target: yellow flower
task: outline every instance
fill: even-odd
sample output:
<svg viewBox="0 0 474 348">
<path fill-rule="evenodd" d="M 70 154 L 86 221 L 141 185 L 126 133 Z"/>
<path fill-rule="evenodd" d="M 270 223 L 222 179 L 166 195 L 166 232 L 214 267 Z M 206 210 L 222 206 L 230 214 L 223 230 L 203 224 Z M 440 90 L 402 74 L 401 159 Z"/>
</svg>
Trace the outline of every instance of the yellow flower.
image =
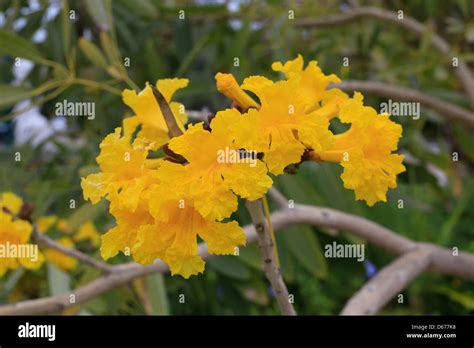
<svg viewBox="0 0 474 348">
<path fill-rule="evenodd" d="M 219 254 L 232 254 L 237 246 L 245 244 L 245 234 L 236 221 L 224 222 L 238 207 L 238 196 L 250 200 L 260 199 L 273 183 L 267 172 L 280 175 L 288 165 L 301 162 L 302 155 L 312 153 L 315 159 L 340 162 L 344 167 L 342 178 L 346 187 L 355 190 L 357 199 L 364 199 L 371 205 L 378 200 L 384 200 L 387 189 L 396 186 L 396 175 L 404 170 L 402 156 L 394 154 L 402 128 L 390 121 L 387 115 L 379 115 L 371 108 L 362 106 L 362 95 L 356 94 L 352 100 L 342 91 L 336 88 L 329 88 L 331 83 L 341 81 L 334 75 L 325 75 L 313 60 L 305 67 L 301 55 L 285 64 L 276 61 L 272 67 L 286 75 L 286 80 L 274 82 L 262 76 L 248 77 L 240 87 L 231 74 L 216 74 L 217 89 L 230 98 L 239 109 L 229 109 L 218 112 L 207 128 L 201 123 L 191 125 L 184 131 L 181 105 L 170 101 L 176 90 L 186 86 L 188 81 L 184 79 L 158 80 L 157 87 L 169 103 L 183 135 L 169 139 L 166 123 L 149 85 L 137 95 L 134 91 L 123 91 L 124 102 L 132 108 L 136 115 L 123 121 L 123 131 L 120 127 L 102 141 L 100 154 L 97 158 L 101 171 L 82 179 L 83 197 L 95 203 L 105 196 L 110 202 L 109 210 L 116 220 L 116 226 L 101 236 L 101 255 L 106 260 L 122 252 L 142 264 L 149 264 L 160 258 L 168 265 L 172 274 L 179 274 L 186 278 L 204 271 L 205 264 L 198 249 L 198 237 L 206 242 L 210 253 Z M 351 123 L 351 128 L 343 134 L 335 135 L 329 130 L 329 121 L 337 116 L 345 123 Z M 76 241 L 91 238 L 97 242 L 98 235 L 92 224 L 83 227 L 75 237 Z M 148 153 L 168 142 L 168 152 L 169 159 L 147 159 Z M 258 104 L 244 90 L 250 91 L 259 98 Z M 132 138 L 138 126 L 142 126 L 136 138 Z M 257 158 L 257 154 L 263 154 L 263 162 Z"/>
<path fill-rule="evenodd" d="M 171 192 L 168 185 L 164 182 L 151 190 L 151 197 L 160 197 L 160 199 L 149 200 L 150 210 L 155 220 L 154 224 L 141 226 L 138 235 L 138 241 L 133 250 L 136 260 L 141 263 L 151 263 L 155 258 L 160 258 L 169 265 L 172 274 L 179 274 L 186 278 L 192 275 L 200 273 L 204 270 L 204 261 L 198 254 L 197 235 L 207 243 L 209 252 L 215 254 L 232 254 L 237 246 L 245 244 L 246 239 L 242 229 L 235 221 L 224 223 L 204 218 L 195 207 L 192 198 L 189 198 L 187 190 L 179 187 Z M 180 166 L 171 162 L 170 166 Z"/>
<path fill-rule="evenodd" d="M 80 226 L 78 232 L 74 235 L 73 240 L 76 242 L 86 241 L 90 241 L 93 246 L 98 246 L 100 243 L 100 235 L 99 233 L 92 222 L 88 221 Z"/>
<path fill-rule="evenodd" d="M 61 218 L 57 218 L 59 217 L 55 215 L 50 215 L 46 216 L 41 216 L 35 220 L 36 226 L 38 230 L 40 233 L 44 233 L 48 232 L 51 228 L 56 227 L 54 228 L 66 234 L 70 234 L 71 232 L 66 219 Z"/>
<path fill-rule="evenodd" d="M 250 91 L 256 94 L 260 100 L 261 106 L 259 110 L 251 109 L 236 122 L 235 126 L 231 128 L 237 143 L 246 149 L 264 153 L 264 159 L 270 172 L 276 175 L 282 174 L 285 167 L 291 164 L 300 162 L 302 156 L 306 148 L 321 150 L 329 148 L 332 144 L 333 135 L 329 130 L 329 119 L 319 114 L 315 111 L 307 113 L 308 105 L 303 97 L 295 92 L 300 82 L 296 79 L 276 82 L 276 83 L 261 76 L 253 76 L 244 80 L 242 88 Z"/>
<path fill-rule="evenodd" d="M 58 221 L 58 217 L 54 215 L 51 215 L 47 216 L 41 216 L 35 221 L 37 229 L 40 233 L 45 233 L 55 225 Z"/>
<path fill-rule="evenodd" d="M 42 255 L 38 252 L 38 258 L 35 260 L 32 259 L 32 255 L 28 257 L 11 257 L 8 255 L 12 255 L 9 250 L 12 246 L 16 247 L 18 254 L 20 251 L 20 247 L 26 247 L 32 232 L 32 225 L 27 221 L 18 219 L 14 221 L 11 214 L 7 213 L 0 209 L 0 246 L 3 254 L 0 258 L 0 277 L 4 275 L 8 270 L 12 270 L 22 266 L 29 269 L 36 269 L 40 267 L 43 261 Z"/>
<path fill-rule="evenodd" d="M 238 106 L 245 110 L 252 107 L 257 109 L 259 106 L 254 100 L 239 87 L 237 82 L 232 74 L 217 73 L 215 76 L 217 90 L 224 95 L 235 102 Z"/>
<path fill-rule="evenodd" d="M 335 136 L 335 143 L 331 150 L 317 153 L 322 160 L 340 162 L 345 169 L 341 177 L 346 188 L 354 190 L 357 200 L 365 200 L 370 207 L 378 201 L 386 201 L 387 189 L 396 187 L 396 175 L 404 171 L 403 156 L 391 152 L 397 149 L 398 140 L 403 132 L 401 126 L 390 120 L 388 114 L 378 115 L 374 109 L 363 105 L 363 96 L 356 92 L 353 98 L 348 101 L 341 107 L 340 118 L 343 123 L 351 123 L 350 130 Z"/>
<path fill-rule="evenodd" d="M 172 182 L 178 178 L 184 178 L 185 167 L 179 164 L 163 161 L 158 170 L 161 181 L 142 194 L 142 199 L 138 208 L 133 212 L 112 208 L 111 212 L 116 218 L 118 224 L 102 236 L 101 255 L 105 259 L 115 256 L 119 251 L 132 256 L 134 260 L 142 264 L 150 264 L 159 258 L 169 265 L 172 274 L 179 274 L 186 278 L 204 271 L 204 261 L 197 253 L 197 235 L 208 243 L 209 252 L 216 254 L 232 254 L 236 247 L 245 243 L 245 235 L 237 222 L 221 223 L 214 220 L 204 218 L 194 206 L 194 202 L 189 193 L 189 188 L 185 185 L 174 186 Z M 181 175 L 177 177 L 167 175 L 171 173 Z M 148 201 L 148 208 L 142 205 Z"/>
<path fill-rule="evenodd" d="M 137 94 L 134 90 L 125 90 L 122 94 L 124 103 L 130 107 L 135 112 L 135 116 L 124 119 L 124 130 L 127 135 L 133 133 L 137 126 L 141 125 L 142 127 L 137 136 L 147 144 L 152 144 L 152 149 L 155 150 L 163 145 L 169 140 L 167 127 L 163 116 L 149 84 L 147 83 L 146 88 Z M 184 106 L 180 103 L 170 101 L 176 90 L 186 87 L 189 81 L 186 79 L 176 79 L 162 79 L 157 81 L 156 86 L 158 90 L 162 93 L 167 102 L 168 102 L 179 127 L 184 131 L 184 124 L 188 120 L 184 110 Z"/>
<path fill-rule="evenodd" d="M 117 201 L 113 196 L 111 199 L 110 213 L 116 218 L 116 226 L 110 229 L 104 234 L 101 237 L 101 256 L 106 260 L 117 255 L 119 251 L 130 257 L 132 248 L 137 242 L 137 233 L 140 226 L 152 224 L 155 221 L 149 212 L 148 201 L 144 195 L 142 195 L 141 200 L 135 210 L 131 211 L 127 209 L 117 208 L 115 202 Z"/>
<path fill-rule="evenodd" d="M 0 210 L 5 209 L 9 212 L 14 216 L 18 215 L 23 204 L 23 200 L 18 196 L 11 192 L 5 192 L 1 194 L 0 199 Z"/>
<path fill-rule="evenodd" d="M 110 134 L 104 139 L 100 145 L 101 151 L 99 155 L 96 159 L 101 169 L 100 173 L 91 174 L 81 180 L 81 184 L 83 191 L 84 199 L 90 199 L 94 205 L 103 197 L 118 193 L 114 196 L 117 200 L 117 204 L 122 205 L 132 210 L 134 210 L 138 204 L 141 193 L 151 179 L 150 169 L 146 168 L 146 158 L 148 154 L 149 148 L 145 146 L 137 139 L 131 145 L 126 136 L 121 136 L 121 128 L 116 128 L 114 132 Z"/>
<path fill-rule="evenodd" d="M 280 62 L 276 62 L 271 65 L 273 70 L 283 72 L 288 79 L 297 81 L 295 89 L 290 92 L 298 95 L 307 106 L 307 112 L 317 110 L 318 115 L 323 115 L 330 118 L 336 116 L 339 110 L 338 106 L 348 99 L 347 95 L 339 89 L 335 88 L 327 89 L 330 83 L 337 83 L 342 81 L 334 74 L 329 75 L 325 75 L 318 66 L 317 61 L 310 61 L 304 70 L 304 62 L 302 56 L 298 55 L 296 59 L 289 61 L 284 64 Z"/>
<path fill-rule="evenodd" d="M 43 251 L 48 262 L 50 262 L 63 271 L 67 272 L 72 270 L 76 268 L 78 263 L 77 259 L 66 255 L 58 250 L 50 249 Z M 74 243 L 69 238 L 65 237 L 56 241 L 62 245 L 69 248 L 74 248 Z"/>
<path fill-rule="evenodd" d="M 71 230 L 66 219 L 60 218 L 62 219 L 59 219 L 56 226 L 58 230 L 66 234 L 70 234 L 71 232 Z"/>
<path fill-rule="evenodd" d="M 178 174 L 174 173 L 164 173 L 170 166 L 163 168 L 158 168 L 158 172 L 168 177 L 174 177 L 176 181 L 176 186 L 188 183 L 190 194 L 194 199 L 194 205 L 203 217 L 219 220 L 229 216 L 237 207 L 237 195 L 250 200 L 255 200 L 261 198 L 272 184 L 272 180 L 267 174 L 267 169 L 264 163 L 257 159 L 257 152 L 245 153 L 240 150 L 241 146 L 232 135 L 233 124 L 243 116 L 235 109 L 228 109 L 217 113 L 210 125 L 211 131 L 205 130 L 202 123 L 191 125 L 183 135 L 170 139 L 169 148 L 175 153 L 183 156 L 189 163 L 183 167 L 183 172 Z"/>
</svg>

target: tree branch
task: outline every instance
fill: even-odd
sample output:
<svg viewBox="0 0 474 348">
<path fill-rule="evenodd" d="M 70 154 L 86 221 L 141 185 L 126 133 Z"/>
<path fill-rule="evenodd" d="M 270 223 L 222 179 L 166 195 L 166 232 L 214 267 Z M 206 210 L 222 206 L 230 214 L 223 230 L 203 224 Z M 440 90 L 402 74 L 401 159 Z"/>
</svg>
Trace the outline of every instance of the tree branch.
<svg viewBox="0 0 474 348">
<path fill-rule="evenodd" d="M 425 247 L 434 248 L 429 270 L 432 271 L 460 277 L 474 282 L 474 254 L 466 252 L 454 252 L 453 250 L 429 243 L 413 241 L 389 229 L 367 219 L 333 209 L 298 204 L 292 209 L 280 210 L 271 215 L 274 228 L 278 230 L 291 225 L 300 224 L 306 224 L 321 227 L 332 228 L 350 233 L 358 236 L 364 239 L 368 242 L 392 253 L 398 255 L 411 251 L 419 247 Z"/>
<path fill-rule="evenodd" d="M 323 208 L 298 204 L 292 209 L 280 209 L 272 214 L 272 223 L 275 231 L 280 230 L 290 225 L 307 224 L 319 227 L 326 227 L 341 230 L 354 234 L 383 249 L 398 255 L 420 248 L 431 248 L 431 257 L 428 270 L 454 276 L 458 276 L 469 280 L 474 281 L 474 254 L 464 252 L 454 253 L 449 249 L 423 242 L 417 243 L 367 219 L 328 208 Z M 53 313 L 61 311 L 69 307 L 83 303 L 114 288 L 127 283 L 136 278 L 157 272 L 163 273 L 168 271 L 167 265 L 158 260 L 153 265 L 143 266 L 133 263 L 114 266 L 114 270 L 110 273 L 74 290 L 61 295 L 19 302 L 0 306 L 0 315 L 22 315 L 42 313 Z M 248 244 L 257 241 L 257 235 L 253 226 L 249 225 L 244 228 Z M 198 252 L 205 260 L 214 256 L 208 253 L 207 245 L 201 242 Z M 75 295 L 75 303 L 70 302 L 71 295 Z"/>
<path fill-rule="evenodd" d="M 271 237 L 263 212 L 262 203 L 260 199 L 255 201 L 246 201 L 246 206 L 251 216 L 256 232 L 265 274 L 273 289 L 281 311 L 285 315 L 296 315 L 296 312 L 289 300 L 289 294 L 285 283 L 282 276 L 280 268 L 275 259 L 275 246 Z"/>
<path fill-rule="evenodd" d="M 350 12 L 322 19 L 318 18 L 309 18 L 301 19 L 296 22 L 296 27 L 307 28 L 318 27 L 322 28 L 327 27 L 331 27 L 350 22 L 355 21 L 361 18 L 374 18 L 383 21 L 383 23 L 390 23 L 398 26 L 413 33 L 421 39 L 426 34 L 430 34 L 431 45 L 442 54 L 447 64 L 453 68 L 453 72 L 463 88 L 469 100 L 472 107 L 474 107 L 474 78 L 468 65 L 458 56 L 458 67 L 453 67 L 452 60 L 455 56 L 449 44 L 440 36 L 435 33 L 427 26 L 413 18 L 404 14 L 403 19 L 399 19 L 398 14 L 392 11 L 371 7 L 358 7 L 350 10 Z"/>
<path fill-rule="evenodd" d="M 105 272 L 110 272 L 113 270 L 113 266 L 106 263 L 102 261 L 94 259 L 83 253 L 75 249 L 69 248 L 60 244 L 43 234 L 39 233 L 35 226 L 33 233 L 33 238 L 39 245 L 59 251 L 80 261 L 83 263 L 96 268 Z"/>
<path fill-rule="evenodd" d="M 288 208 L 289 202 L 287 198 L 279 191 L 274 187 L 273 187 L 268 190 L 268 193 L 272 198 L 280 207 L 281 208 Z"/>
<path fill-rule="evenodd" d="M 371 315 L 375 314 L 410 283 L 416 277 L 424 271 L 430 263 L 431 255 L 431 250 L 424 248 L 417 248 L 414 250 L 406 253 L 384 268 L 380 271 L 356 293 L 353 296 L 347 303 L 343 309 L 340 315 Z"/>
<path fill-rule="evenodd" d="M 435 98 L 413 89 L 386 84 L 378 82 L 367 81 L 347 81 L 337 84 L 331 85 L 334 87 L 340 88 L 345 91 L 358 91 L 366 93 L 371 93 L 400 100 L 418 102 L 427 107 L 436 111 L 448 120 L 459 122 L 474 130 L 474 112 L 465 109 L 453 104 Z"/>
</svg>

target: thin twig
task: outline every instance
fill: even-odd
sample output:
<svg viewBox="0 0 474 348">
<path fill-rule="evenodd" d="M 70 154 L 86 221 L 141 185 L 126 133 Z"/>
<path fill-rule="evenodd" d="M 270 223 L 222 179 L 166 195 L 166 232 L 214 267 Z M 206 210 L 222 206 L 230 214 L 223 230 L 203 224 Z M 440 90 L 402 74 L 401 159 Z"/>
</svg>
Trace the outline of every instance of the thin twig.
<svg viewBox="0 0 474 348">
<path fill-rule="evenodd" d="M 474 131 L 474 112 L 465 109 L 456 105 L 450 103 L 430 96 L 413 89 L 377 82 L 367 81 L 354 81 L 347 81 L 331 86 L 340 88 L 346 91 L 358 91 L 366 93 L 371 93 L 400 100 L 418 102 L 427 107 L 438 112 L 441 115 L 448 120 L 459 122 L 464 124 Z"/>
<path fill-rule="evenodd" d="M 83 253 L 75 249 L 69 248 L 60 244 L 43 234 L 38 232 L 36 228 L 33 232 L 33 239 L 40 245 L 44 247 L 54 249 L 64 254 L 72 257 L 88 265 L 96 268 L 105 272 L 112 272 L 114 266 L 108 264 L 102 261 L 94 259 Z"/>
<path fill-rule="evenodd" d="M 373 18 L 381 20 L 384 23 L 391 23 L 409 31 L 422 38 L 429 34 L 428 38 L 431 42 L 432 46 L 442 54 L 447 64 L 453 68 L 453 72 L 463 88 L 469 100 L 472 107 L 474 107 L 474 78 L 468 65 L 459 56 L 454 53 L 446 40 L 432 31 L 430 27 L 405 14 L 400 19 L 398 13 L 391 11 L 373 7 L 358 7 L 352 9 L 347 13 L 324 18 L 306 18 L 300 19 L 295 23 L 297 27 L 311 28 L 324 27 L 331 27 L 350 22 L 355 21 L 361 18 Z M 453 58 L 456 57 L 458 62 L 458 66 L 453 66 Z"/>
<path fill-rule="evenodd" d="M 359 236 L 372 244 L 397 255 L 412 251 L 419 247 L 426 248 L 431 248 L 430 271 L 455 276 L 474 281 L 474 254 L 460 251 L 456 253 L 449 249 L 432 244 L 423 242 L 417 243 L 367 219 L 332 209 L 296 204 L 294 208 L 278 210 L 272 214 L 272 220 L 275 232 L 291 225 L 306 224 L 319 227 L 335 228 Z M 154 273 L 164 273 L 168 271 L 168 267 L 159 259 L 151 266 L 142 266 L 133 262 L 125 264 L 114 266 L 112 272 L 76 289 L 60 295 L 25 301 L 0 306 L 0 315 L 22 315 L 44 313 L 56 313 L 69 307 L 83 303 L 132 280 L 139 277 Z M 244 226 L 248 244 L 254 243 L 257 239 L 257 234 L 253 225 Z M 214 256 L 209 254 L 206 243 L 200 243 L 198 254 L 206 260 Z M 71 295 L 74 295 L 75 301 L 71 302 Z"/>
<path fill-rule="evenodd" d="M 255 201 L 246 201 L 246 206 L 249 212 L 256 230 L 265 274 L 271 284 L 282 314 L 287 315 L 296 315 L 296 312 L 290 300 L 289 294 L 276 259 L 275 247 L 263 213 L 261 200 L 257 200 Z"/>
</svg>

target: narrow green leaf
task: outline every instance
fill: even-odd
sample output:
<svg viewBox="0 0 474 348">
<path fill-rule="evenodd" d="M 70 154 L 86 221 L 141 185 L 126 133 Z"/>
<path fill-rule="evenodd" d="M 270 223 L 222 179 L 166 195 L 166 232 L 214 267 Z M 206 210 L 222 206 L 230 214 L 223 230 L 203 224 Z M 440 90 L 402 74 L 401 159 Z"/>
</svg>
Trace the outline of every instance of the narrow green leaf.
<svg viewBox="0 0 474 348">
<path fill-rule="evenodd" d="M 8 85 L 0 85 L 0 107 L 7 107 L 16 104 L 17 102 L 31 97 L 31 90 L 27 89 L 23 87 Z"/>
<path fill-rule="evenodd" d="M 281 234 L 285 244 L 293 255 L 301 264 L 305 269 L 315 276 L 321 278 L 325 278 L 327 275 L 327 263 L 320 245 L 318 238 L 311 228 L 311 227 L 302 225 L 300 226 L 290 227 L 285 229 L 285 231 Z"/>
<path fill-rule="evenodd" d="M 47 266 L 48 280 L 49 290 L 51 296 L 59 295 L 68 292 L 70 289 L 70 278 L 68 274 L 58 269 L 57 267 L 50 263 L 48 263 Z"/>
<path fill-rule="evenodd" d="M 63 8 L 61 14 L 61 20 L 63 39 L 63 43 L 64 53 L 66 57 L 69 53 L 71 38 L 71 21 L 69 17 L 69 12 L 70 10 L 68 0 L 63 0 Z"/>
<path fill-rule="evenodd" d="M 452 240 L 453 233 L 455 228 L 459 222 L 462 215 L 467 208 L 473 191 L 472 189 L 468 188 L 463 195 L 442 227 L 438 237 L 438 241 L 441 245 L 445 245 Z"/>
<path fill-rule="evenodd" d="M 85 0 L 86 8 L 89 14 L 92 18 L 97 26 L 101 31 L 110 31 L 110 21 L 107 15 L 105 0 Z"/>
<path fill-rule="evenodd" d="M 217 272 L 232 278 L 240 280 L 248 280 L 250 277 L 250 273 L 246 267 L 240 262 L 238 257 L 234 256 L 219 256 L 208 261 L 209 266 Z"/>
<path fill-rule="evenodd" d="M 242 261 L 249 266 L 253 268 L 258 270 L 262 270 L 262 262 L 258 247 L 256 244 L 250 244 L 250 245 L 243 247 L 239 248 L 239 256 Z"/>
<path fill-rule="evenodd" d="M 36 47 L 36 46 L 29 41 L 19 36 L 14 33 L 7 31 L 3 29 L 0 29 L 0 53 L 4 53 L 13 57 L 19 57 L 28 59 L 37 62 L 41 62 L 45 60 L 41 53 Z"/>
<path fill-rule="evenodd" d="M 25 272 L 25 268 L 18 268 L 9 274 L 0 292 L 0 302 L 6 302 L 7 299 L 11 292 L 14 288 Z"/>
<path fill-rule="evenodd" d="M 122 67 L 122 62 L 120 58 L 120 54 L 110 38 L 110 36 L 105 32 L 101 32 L 100 35 L 101 46 L 105 53 L 109 62 L 115 63 L 115 65 Z"/>
<path fill-rule="evenodd" d="M 147 279 L 147 284 L 148 296 L 152 305 L 152 314 L 159 315 L 169 315 L 169 305 L 166 292 L 166 288 L 164 280 L 164 276 L 161 274 L 152 274 Z"/>
<path fill-rule="evenodd" d="M 83 37 L 82 36 L 79 40 L 79 47 L 86 57 L 95 65 L 102 68 L 107 69 L 108 65 L 106 60 L 100 49 L 93 43 Z"/>
<path fill-rule="evenodd" d="M 179 77 L 183 76 L 183 75 L 195 59 L 199 53 L 206 45 L 209 41 L 211 37 L 211 33 L 207 33 L 207 34 L 202 36 L 196 43 L 193 47 L 181 61 L 181 63 L 176 73 L 176 76 Z"/>
<path fill-rule="evenodd" d="M 149 0 L 136 0 L 132 2 L 127 0 L 121 0 L 120 2 L 125 6 L 131 11 L 141 16 L 149 18 L 156 18 L 158 14 L 158 12 L 156 8 L 153 3 Z"/>
<path fill-rule="evenodd" d="M 278 242 L 278 250 L 281 270 L 284 280 L 288 282 L 294 282 L 296 277 L 295 263 L 297 262 L 292 255 L 291 252 L 285 244 Z M 277 241 L 281 240 L 281 236 L 277 236 Z"/>
<path fill-rule="evenodd" d="M 445 295 L 453 301 L 458 303 L 470 310 L 474 310 L 474 294 L 464 293 L 451 289 L 447 287 L 438 287 L 435 291 Z"/>
<path fill-rule="evenodd" d="M 474 161 L 474 138 L 472 135 L 472 131 L 463 127 L 458 125 L 454 125 L 454 130 L 455 138 L 457 143 L 464 153 L 466 155 L 473 161 Z"/>
</svg>

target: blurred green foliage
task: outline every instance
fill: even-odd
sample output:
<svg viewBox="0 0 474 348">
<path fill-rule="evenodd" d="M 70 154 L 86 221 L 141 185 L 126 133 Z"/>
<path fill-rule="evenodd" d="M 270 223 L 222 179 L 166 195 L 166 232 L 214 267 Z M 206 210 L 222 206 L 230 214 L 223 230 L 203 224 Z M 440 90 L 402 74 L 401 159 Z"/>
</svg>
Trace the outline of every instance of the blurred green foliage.
<svg viewBox="0 0 474 348">
<path fill-rule="evenodd" d="M 212 112 L 227 107 L 229 102 L 215 91 L 214 76 L 219 71 L 232 72 L 239 81 L 250 75 L 262 74 L 277 78 L 270 68 L 272 62 L 292 59 L 300 52 L 306 60 L 316 59 L 326 73 L 336 73 L 344 79 L 377 80 L 414 88 L 441 99 L 466 107 L 468 103 L 447 65 L 428 43 L 428 37 L 419 40 L 411 34 L 377 20 L 367 19 L 326 29 L 297 29 L 288 18 L 288 10 L 295 10 L 295 20 L 302 17 L 320 18 L 338 13 L 349 5 L 342 1 L 231 1 L 229 6 L 220 2 L 188 1 L 128 0 L 38 1 L 38 9 L 25 13 L 28 2 L 23 0 L 1 0 L 0 11 L 4 19 L 0 32 L 0 107 L 3 121 L 11 125 L 13 104 L 30 97 L 39 105 L 43 114 L 53 118 L 55 103 L 64 99 L 95 102 L 97 117 L 92 121 L 82 118 L 68 118 L 68 137 L 85 141 L 83 147 L 73 148 L 62 145 L 55 138 L 47 139 L 57 144 L 59 151 L 48 157 L 41 156 L 42 147 L 14 146 L 12 136 L 4 135 L 0 153 L 0 192 L 12 190 L 36 206 L 35 216 L 50 213 L 69 218 L 77 224 L 90 217 L 104 231 L 113 224 L 104 203 L 94 207 L 82 200 L 80 177 L 95 170 L 95 159 L 101 139 L 120 124 L 122 118 L 132 112 L 121 102 L 119 91 L 167 77 L 188 77 L 191 81 L 189 87 L 179 92 L 177 98 L 191 110 L 207 108 Z M 387 202 L 371 207 L 355 201 L 353 192 L 344 189 L 339 176 L 342 170 L 336 165 L 303 164 L 297 174 L 278 177 L 275 184 L 288 197 L 296 202 L 330 207 L 366 217 L 415 240 L 427 241 L 474 252 L 474 205 L 472 173 L 474 162 L 474 146 L 472 134 L 461 126 L 447 122 L 433 111 L 422 107 L 420 120 L 393 118 L 404 126 L 401 150 L 417 158 L 416 163 L 407 163 L 407 172 L 400 176 L 397 189 L 390 192 Z M 179 277 L 157 275 L 114 290 L 81 306 L 82 313 L 103 314 L 277 314 L 278 310 L 261 269 L 257 246 L 250 245 L 240 250 L 240 257 L 219 257 L 208 262 L 206 273 L 186 281 Z M 337 314 L 344 304 L 367 280 L 364 265 L 352 259 L 326 259 L 323 255 L 323 246 L 335 240 L 340 243 L 363 242 L 341 231 L 330 231 L 304 226 L 295 226 L 277 234 L 283 272 L 299 314 Z M 467 63 L 474 63 L 474 2 L 467 0 L 389 0 L 384 2 L 358 1 L 363 5 L 380 5 L 389 10 L 399 10 L 433 27 Z M 433 274 L 423 274 L 405 290 L 405 303 L 399 305 L 395 300 L 384 310 L 384 314 L 469 314 L 474 312 L 474 286 L 461 279 Z M 0 281 L 0 299 L 36 298 L 81 285 L 97 277 L 98 271 L 82 266 L 67 276 L 50 267 L 35 272 L 15 271 Z M 11 69 L 16 57 L 28 58 L 37 64 L 22 84 L 13 87 Z M 365 256 L 379 269 L 392 260 L 392 256 L 368 244 Z M 41 26 L 48 35 L 45 41 L 35 44 L 31 38 Z M 241 205 L 234 217 L 243 225 L 250 221 Z M 431 169 L 435 165 L 448 181 L 441 187 Z M 51 21 L 44 20 L 49 7 L 63 7 Z M 377 108 L 383 98 L 366 95 L 366 103 Z M 69 208 L 70 198 L 78 201 L 76 211 Z M 343 57 L 350 57 L 350 68 L 342 66 Z M 452 162 L 452 152 L 459 152 L 459 162 Z M 180 293 L 185 295 L 186 306 L 178 301 Z M 21 152 L 22 161 L 13 161 L 16 152 Z M 114 262 L 127 262 L 128 258 L 120 255 Z M 13 30 L 21 17 L 25 25 Z M 398 207 L 398 199 L 404 200 L 403 210 Z M 234 58 L 239 58 L 239 67 L 234 66 Z M 240 3 L 235 13 L 228 11 Z M 186 18 L 178 19 L 181 9 Z M 22 292 L 13 296 L 14 289 Z"/>
</svg>

